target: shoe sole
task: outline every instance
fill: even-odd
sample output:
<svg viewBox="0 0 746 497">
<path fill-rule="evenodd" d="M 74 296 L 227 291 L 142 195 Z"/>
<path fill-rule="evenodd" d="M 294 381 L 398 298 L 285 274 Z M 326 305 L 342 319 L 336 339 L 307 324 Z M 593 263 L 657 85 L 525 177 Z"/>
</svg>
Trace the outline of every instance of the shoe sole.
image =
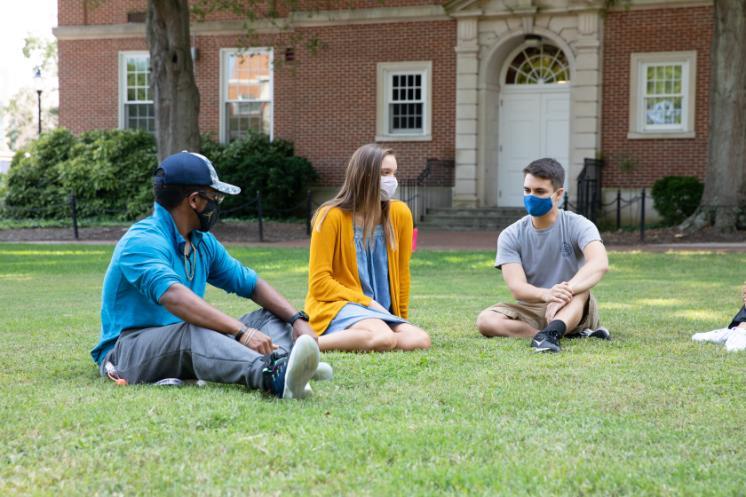
<svg viewBox="0 0 746 497">
<path fill-rule="evenodd" d="M 318 346 L 312 338 L 304 335 L 297 339 L 293 347 L 288 361 L 283 396 L 284 399 L 298 398 L 298 399 L 306 397 L 305 387 L 308 382 L 316 371 L 319 361 L 320 354 Z"/>
</svg>

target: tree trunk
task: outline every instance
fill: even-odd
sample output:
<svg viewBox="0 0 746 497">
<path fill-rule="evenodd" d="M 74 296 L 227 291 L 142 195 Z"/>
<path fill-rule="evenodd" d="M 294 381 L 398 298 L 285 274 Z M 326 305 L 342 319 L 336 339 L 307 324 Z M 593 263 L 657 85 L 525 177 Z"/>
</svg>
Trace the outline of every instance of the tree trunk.
<svg viewBox="0 0 746 497">
<path fill-rule="evenodd" d="M 149 0 L 147 19 L 147 36 L 150 54 L 151 76 L 151 89 L 154 101 L 156 138 L 159 161 L 180 150 L 199 151 L 200 139 L 198 122 L 199 106 L 199 94 L 195 81 L 190 46 L 190 13 L 188 0 Z"/>
<path fill-rule="evenodd" d="M 708 225 L 714 225 L 719 231 L 734 231 L 739 223 L 739 217 L 746 213 L 746 176 L 744 172 L 746 165 L 746 0 L 715 0 L 715 25 L 712 52 L 712 70 L 710 100 L 709 148 L 704 192 L 699 208 L 681 227 L 688 231 L 696 230 Z"/>
</svg>

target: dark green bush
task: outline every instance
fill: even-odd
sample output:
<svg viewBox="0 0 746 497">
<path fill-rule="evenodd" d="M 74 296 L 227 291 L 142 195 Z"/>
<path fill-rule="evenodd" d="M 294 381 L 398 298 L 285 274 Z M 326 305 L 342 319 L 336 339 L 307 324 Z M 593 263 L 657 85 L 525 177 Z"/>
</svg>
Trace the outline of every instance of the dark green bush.
<svg viewBox="0 0 746 497">
<path fill-rule="evenodd" d="M 696 211 L 702 196 L 704 185 L 696 177 L 684 176 L 666 176 L 655 182 L 652 189 L 652 195 L 655 208 L 663 219 L 665 225 L 674 225 L 680 223 Z"/>
<path fill-rule="evenodd" d="M 69 159 L 60 166 L 62 183 L 66 191 L 75 193 L 78 203 L 79 216 L 85 218 L 102 216 L 124 220 L 130 220 L 145 215 L 150 211 L 153 202 L 152 189 L 152 177 L 157 165 L 155 140 L 152 135 L 144 131 L 128 130 L 89 131 L 80 135 L 78 142 L 73 147 Z"/>
<path fill-rule="evenodd" d="M 225 215 L 240 217 L 256 215 L 256 208 L 253 204 L 257 190 L 261 190 L 264 213 L 269 216 L 280 217 L 303 215 L 305 207 L 306 191 L 317 178 L 317 174 L 308 160 L 295 156 L 292 143 L 279 139 L 271 141 L 267 135 L 256 133 L 249 133 L 243 140 L 233 142 L 221 149 L 215 148 L 209 151 L 206 146 L 202 152 L 213 161 L 222 181 L 234 184 L 242 188 L 242 192 L 239 196 L 226 198 L 222 209 Z"/>
<path fill-rule="evenodd" d="M 57 129 L 42 135 L 27 147 L 16 152 L 7 175 L 7 193 L 5 199 L 4 216 L 14 218 L 31 218 L 60 219 L 69 217 L 66 202 L 69 192 L 65 191 L 61 178 L 61 165 L 67 161 L 77 139 L 66 129 Z"/>
<path fill-rule="evenodd" d="M 44 134 L 27 148 L 18 152 L 14 158 L 7 176 L 4 215 L 11 218 L 66 219 L 70 217 L 68 199 L 71 193 L 76 194 L 79 217 L 132 220 L 148 213 L 153 203 L 151 178 L 157 166 L 155 141 L 152 135 L 143 131 L 125 130 L 90 131 L 76 137 L 66 130 L 58 129 Z M 202 141 L 202 153 L 213 161 L 222 180 L 239 186 L 244 190 L 240 196 L 227 199 L 224 208 L 226 215 L 236 217 L 257 215 L 254 201 L 257 188 L 262 191 L 265 213 L 270 216 L 285 217 L 302 214 L 303 208 L 293 209 L 303 204 L 306 190 L 316 178 L 316 174 L 308 160 L 293 156 L 293 144 L 282 140 L 270 141 L 266 135 L 250 134 L 244 140 L 222 145 L 205 136 Z"/>
</svg>

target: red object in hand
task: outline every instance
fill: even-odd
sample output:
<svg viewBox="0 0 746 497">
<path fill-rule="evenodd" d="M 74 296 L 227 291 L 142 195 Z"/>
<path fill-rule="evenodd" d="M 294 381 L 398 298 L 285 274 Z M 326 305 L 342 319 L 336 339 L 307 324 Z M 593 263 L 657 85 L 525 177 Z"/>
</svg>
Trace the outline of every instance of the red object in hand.
<svg viewBox="0 0 746 497">
<path fill-rule="evenodd" d="M 418 228 L 415 227 L 413 230 L 412 243 L 412 252 L 416 251 L 417 245 Z"/>
</svg>

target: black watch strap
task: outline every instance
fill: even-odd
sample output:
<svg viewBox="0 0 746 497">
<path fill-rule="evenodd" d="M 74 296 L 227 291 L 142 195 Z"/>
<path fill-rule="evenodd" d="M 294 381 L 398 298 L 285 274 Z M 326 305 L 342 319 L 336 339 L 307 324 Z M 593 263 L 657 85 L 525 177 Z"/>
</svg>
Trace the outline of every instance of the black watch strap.
<svg viewBox="0 0 746 497">
<path fill-rule="evenodd" d="M 240 342 L 241 339 L 246 332 L 247 332 L 248 329 L 249 328 L 244 325 L 239 331 L 236 335 L 234 335 L 235 340 Z"/>
<path fill-rule="evenodd" d="M 307 322 L 309 321 L 309 317 L 305 312 L 301 310 L 295 314 L 290 318 L 288 322 L 290 325 L 294 325 L 295 322 L 299 319 L 301 319 Z"/>
</svg>

